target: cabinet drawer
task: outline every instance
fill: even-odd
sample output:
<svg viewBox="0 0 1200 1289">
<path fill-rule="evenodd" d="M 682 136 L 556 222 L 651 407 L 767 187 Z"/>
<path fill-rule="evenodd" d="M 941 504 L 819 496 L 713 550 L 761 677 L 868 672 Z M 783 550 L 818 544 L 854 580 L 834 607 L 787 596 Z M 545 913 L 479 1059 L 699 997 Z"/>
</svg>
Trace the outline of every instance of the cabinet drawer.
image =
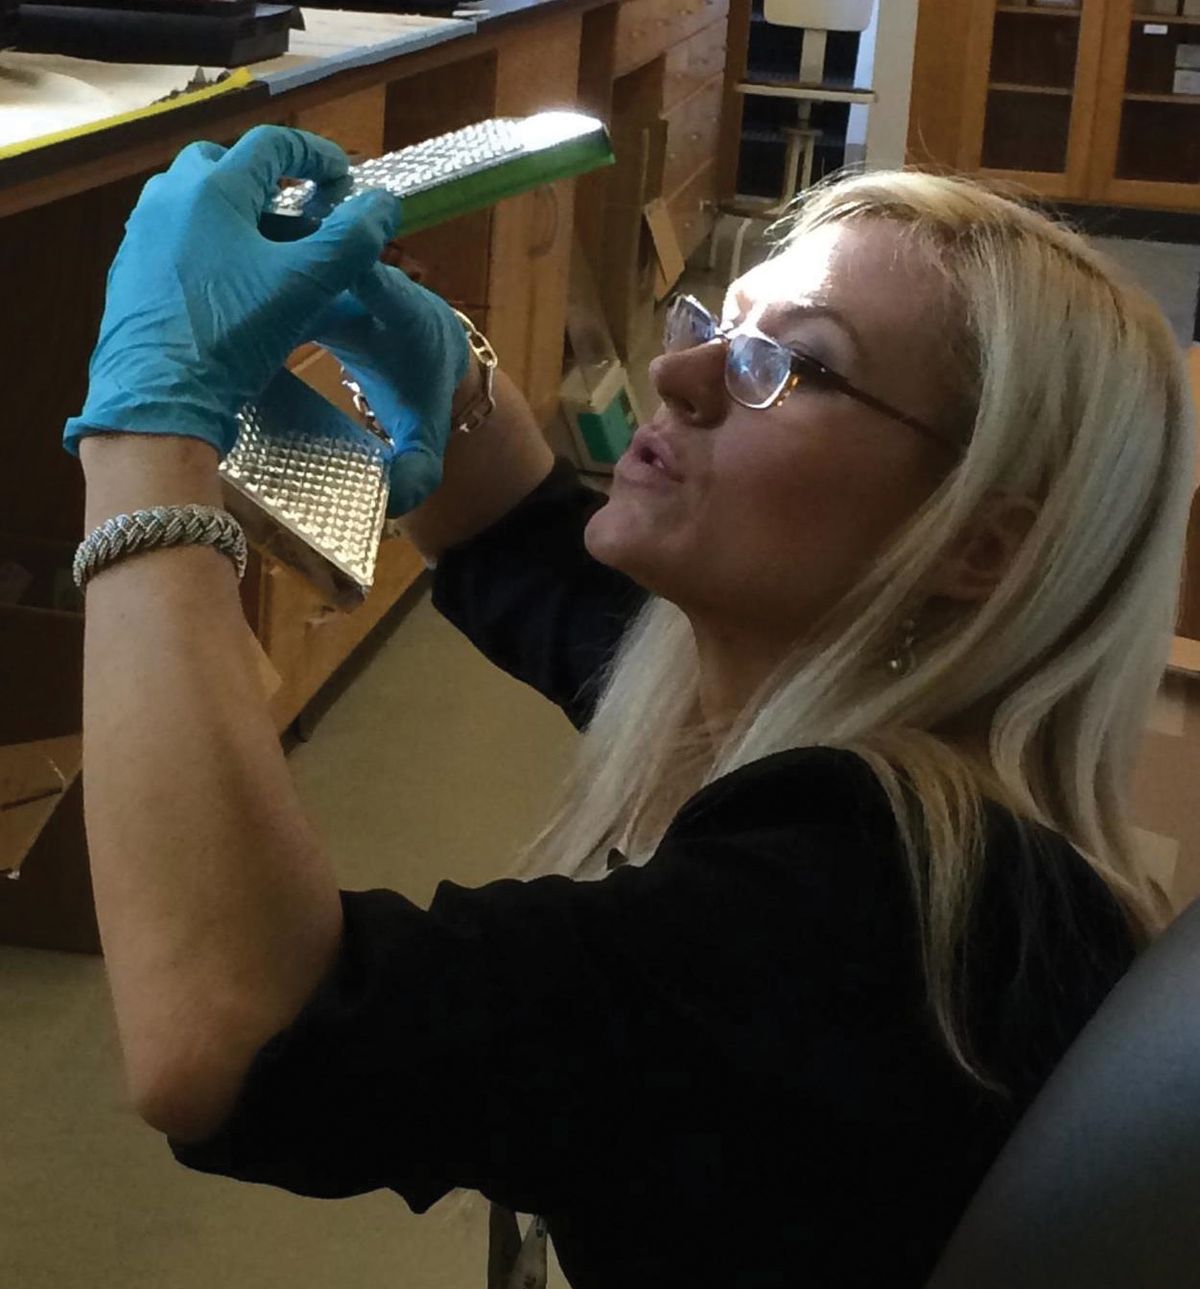
<svg viewBox="0 0 1200 1289">
<path fill-rule="evenodd" d="M 719 19 L 723 27 L 730 0 L 631 0 L 621 6 L 617 20 L 614 75 L 619 77 L 653 59 Z"/>
<path fill-rule="evenodd" d="M 716 165 L 714 161 L 703 167 L 679 190 L 668 198 L 668 208 L 684 258 L 692 254 L 711 230 L 714 218 L 714 203 L 716 187 Z"/>
<path fill-rule="evenodd" d="M 718 141 L 720 112 L 723 88 L 723 76 L 716 76 L 708 81 L 700 90 L 682 103 L 668 117 L 668 128 L 663 187 L 664 194 L 674 194 L 704 163 L 715 159 Z"/>
<path fill-rule="evenodd" d="M 723 75 L 725 63 L 727 26 L 725 22 L 714 22 L 667 52 L 663 91 L 663 110 L 668 112 L 699 89 L 713 77 Z"/>
</svg>

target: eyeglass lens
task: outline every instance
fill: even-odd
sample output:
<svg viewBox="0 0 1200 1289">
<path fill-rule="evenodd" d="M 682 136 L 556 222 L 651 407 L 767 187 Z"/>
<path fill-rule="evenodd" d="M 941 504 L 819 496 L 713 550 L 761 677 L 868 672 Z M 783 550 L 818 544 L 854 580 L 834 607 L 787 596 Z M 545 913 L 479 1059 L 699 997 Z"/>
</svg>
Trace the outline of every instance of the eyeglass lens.
<svg viewBox="0 0 1200 1289">
<path fill-rule="evenodd" d="M 738 335 L 731 338 L 726 367 L 726 380 L 729 393 L 736 399 L 751 407 L 762 407 L 774 402 L 790 373 L 790 355 L 779 346 L 764 338 L 751 335 Z"/>
<path fill-rule="evenodd" d="M 705 343 L 712 339 L 717 330 L 715 319 L 701 310 L 689 299 L 681 296 L 674 298 L 667 311 L 664 329 L 664 347 L 669 352 L 679 351 Z"/>
<path fill-rule="evenodd" d="M 790 375 L 790 357 L 785 349 L 765 338 L 748 333 L 730 337 L 726 366 L 726 382 L 729 393 L 740 402 L 750 407 L 764 407 L 773 402 Z M 669 353 L 708 343 L 719 331 L 715 319 L 684 297 L 677 297 L 668 308 L 665 322 L 664 347 Z"/>
</svg>

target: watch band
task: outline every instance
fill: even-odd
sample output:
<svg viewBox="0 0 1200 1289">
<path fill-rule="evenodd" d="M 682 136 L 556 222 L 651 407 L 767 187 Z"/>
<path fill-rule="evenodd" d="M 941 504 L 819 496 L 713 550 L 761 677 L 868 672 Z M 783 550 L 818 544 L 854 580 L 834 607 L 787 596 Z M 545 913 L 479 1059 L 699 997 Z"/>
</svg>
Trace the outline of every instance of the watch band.
<svg viewBox="0 0 1200 1289">
<path fill-rule="evenodd" d="M 468 433 L 479 428 L 495 409 L 494 387 L 495 373 L 498 367 L 498 357 L 492 345 L 466 314 L 458 310 L 452 310 L 464 328 L 470 350 L 479 363 L 482 380 L 482 389 L 479 395 L 470 403 L 460 416 L 456 429 L 464 433 Z"/>
<path fill-rule="evenodd" d="M 470 351 L 479 364 L 482 380 L 482 390 L 463 410 L 454 429 L 467 433 L 479 428 L 495 409 L 494 387 L 495 373 L 498 368 L 498 356 L 488 339 L 465 313 L 452 309 L 464 330 Z M 373 434 L 390 444 L 391 437 L 380 423 L 360 386 L 343 367 L 342 372 L 342 384 L 350 392 L 355 410 L 365 427 Z"/>
</svg>

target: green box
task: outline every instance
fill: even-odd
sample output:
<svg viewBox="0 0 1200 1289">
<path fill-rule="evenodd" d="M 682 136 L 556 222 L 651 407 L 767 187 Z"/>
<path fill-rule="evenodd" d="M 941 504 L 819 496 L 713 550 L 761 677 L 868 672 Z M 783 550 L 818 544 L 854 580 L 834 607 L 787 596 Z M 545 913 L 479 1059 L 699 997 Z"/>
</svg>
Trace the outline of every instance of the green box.
<svg viewBox="0 0 1200 1289">
<path fill-rule="evenodd" d="M 589 393 L 578 370 L 570 373 L 563 386 L 562 402 L 580 457 L 580 464 L 586 470 L 609 473 L 627 448 L 641 419 L 624 368 L 618 363 L 613 363 L 593 390 Z"/>
</svg>

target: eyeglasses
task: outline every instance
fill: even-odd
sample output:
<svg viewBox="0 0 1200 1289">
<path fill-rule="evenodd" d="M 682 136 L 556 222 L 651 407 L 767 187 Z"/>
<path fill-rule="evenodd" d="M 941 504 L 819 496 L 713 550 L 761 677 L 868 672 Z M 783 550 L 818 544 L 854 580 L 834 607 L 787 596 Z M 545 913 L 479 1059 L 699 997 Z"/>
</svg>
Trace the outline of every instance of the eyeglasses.
<svg viewBox="0 0 1200 1289">
<path fill-rule="evenodd" d="M 708 343 L 718 337 L 726 342 L 725 386 L 731 398 L 745 407 L 757 410 L 778 406 L 802 383 L 837 391 L 897 421 L 934 438 L 949 451 L 961 456 L 962 446 L 947 435 L 858 388 L 814 358 L 792 351 L 773 339 L 754 330 L 723 326 L 709 310 L 691 295 L 679 294 L 668 305 L 664 329 L 664 346 L 667 352 L 677 352 Z"/>
</svg>

